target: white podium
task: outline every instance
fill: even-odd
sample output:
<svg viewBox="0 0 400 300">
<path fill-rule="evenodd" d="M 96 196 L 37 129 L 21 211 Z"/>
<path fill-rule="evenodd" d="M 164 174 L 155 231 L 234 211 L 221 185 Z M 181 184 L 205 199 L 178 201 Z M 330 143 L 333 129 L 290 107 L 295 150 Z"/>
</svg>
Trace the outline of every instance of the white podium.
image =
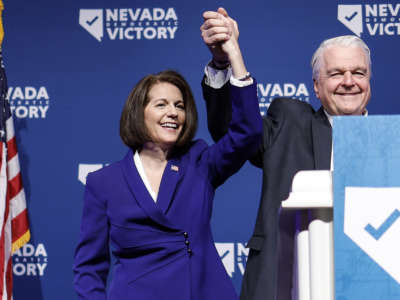
<svg viewBox="0 0 400 300">
<path fill-rule="evenodd" d="M 293 294 L 293 300 L 334 300 L 334 261 L 333 238 L 333 202 L 332 171 L 300 171 L 295 176 L 292 183 L 292 190 L 288 199 L 282 202 L 282 209 L 299 210 L 300 221 L 303 225 L 301 229 L 296 233 L 295 242 L 295 290 Z"/>
</svg>

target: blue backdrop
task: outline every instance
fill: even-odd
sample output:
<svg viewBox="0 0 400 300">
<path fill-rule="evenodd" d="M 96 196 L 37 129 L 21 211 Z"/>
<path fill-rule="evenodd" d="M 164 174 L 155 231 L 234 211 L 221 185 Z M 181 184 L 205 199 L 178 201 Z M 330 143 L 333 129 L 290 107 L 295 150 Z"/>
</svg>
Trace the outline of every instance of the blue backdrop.
<svg viewBox="0 0 400 300">
<path fill-rule="evenodd" d="M 372 50 L 372 98 L 368 108 L 370 114 L 400 113 L 400 102 L 397 95 L 400 45 L 400 1 L 349 1 L 237 1 L 201 1 L 113 0 L 49 1 L 5 0 L 4 22 L 6 33 L 3 50 L 9 84 L 9 99 L 14 110 L 18 135 L 20 156 L 31 225 L 32 237 L 30 243 L 14 255 L 15 299 L 72 299 L 76 297 L 72 288 L 72 269 L 73 253 L 78 237 L 85 177 L 87 172 L 120 159 L 127 150 L 119 139 L 119 119 L 123 104 L 134 84 L 145 75 L 169 68 L 175 69 L 184 75 L 192 87 L 199 110 L 199 128 L 197 136 L 211 142 L 206 126 L 206 114 L 200 86 L 204 66 L 211 58 L 200 37 L 201 12 L 223 6 L 239 23 L 240 41 L 248 70 L 257 78 L 261 112 L 265 113 L 271 99 L 275 96 L 295 97 L 310 102 L 316 109 L 320 105 L 313 92 L 310 63 L 312 53 L 323 39 L 339 35 L 359 33 Z M 223 261 L 238 291 L 247 253 L 243 246 L 251 235 L 259 200 L 261 185 L 261 171 L 248 164 L 218 190 L 214 207 L 213 228 L 218 250 L 225 255 Z"/>
</svg>

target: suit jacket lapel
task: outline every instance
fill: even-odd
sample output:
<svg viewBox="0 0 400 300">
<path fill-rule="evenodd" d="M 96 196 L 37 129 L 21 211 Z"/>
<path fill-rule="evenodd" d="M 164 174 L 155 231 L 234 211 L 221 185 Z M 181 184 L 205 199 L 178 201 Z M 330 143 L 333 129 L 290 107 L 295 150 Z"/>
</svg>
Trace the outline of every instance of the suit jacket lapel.
<svg viewBox="0 0 400 300">
<path fill-rule="evenodd" d="M 172 203 L 172 199 L 174 198 L 174 193 L 183 173 L 183 167 L 180 160 L 176 159 L 171 159 L 168 163 L 164 171 L 163 176 L 161 181 L 158 195 L 157 204 L 163 213 L 166 214 Z"/>
<path fill-rule="evenodd" d="M 126 182 L 138 205 L 145 211 L 147 215 L 160 224 L 161 224 L 170 228 L 175 228 L 169 221 L 159 208 L 150 195 L 145 186 L 138 172 L 134 163 L 132 150 L 130 150 L 123 160 L 122 163 L 122 169 Z"/>
<path fill-rule="evenodd" d="M 326 115 L 325 115 L 322 105 L 321 108 L 317 111 L 313 117 L 312 122 L 312 128 L 313 144 L 315 167 L 318 170 L 329 170 L 330 168 L 332 147 L 332 129 Z"/>
</svg>

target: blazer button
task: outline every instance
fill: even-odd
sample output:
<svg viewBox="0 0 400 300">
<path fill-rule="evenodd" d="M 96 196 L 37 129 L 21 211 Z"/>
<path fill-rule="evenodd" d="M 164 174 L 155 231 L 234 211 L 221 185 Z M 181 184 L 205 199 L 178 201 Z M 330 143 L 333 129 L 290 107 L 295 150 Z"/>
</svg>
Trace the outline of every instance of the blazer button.
<svg viewBox="0 0 400 300">
<path fill-rule="evenodd" d="M 192 250 L 189 248 L 188 247 L 187 252 L 191 255 L 192 254 Z"/>
<path fill-rule="evenodd" d="M 185 245 L 189 246 L 188 245 L 190 244 L 188 240 L 185 240 Z"/>
<path fill-rule="evenodd" d="M 188 237 L 188 233 L 186 232 L 183 233 L 183 234 L 186 239 Z"/>
</svg>

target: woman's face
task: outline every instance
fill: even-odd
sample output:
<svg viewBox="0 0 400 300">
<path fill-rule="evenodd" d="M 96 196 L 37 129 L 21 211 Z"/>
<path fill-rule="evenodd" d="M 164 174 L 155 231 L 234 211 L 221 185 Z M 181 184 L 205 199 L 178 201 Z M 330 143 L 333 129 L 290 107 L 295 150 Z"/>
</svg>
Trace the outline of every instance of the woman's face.
<svg viewBox="0 0 400 300">
<path fill-rule="evenodd" d="M 154 85 L 150 90 L 148 94 L 149 101 L 144 110 L 144 120 L 147 131 L 152 141 L 164 148 L 173 146 L 176 142 L 184 126 L 186 117 L 185 108 L 183 97 L 179 89 L 173 84 L 165 82 L 161 82 Z"/>
</svg>

